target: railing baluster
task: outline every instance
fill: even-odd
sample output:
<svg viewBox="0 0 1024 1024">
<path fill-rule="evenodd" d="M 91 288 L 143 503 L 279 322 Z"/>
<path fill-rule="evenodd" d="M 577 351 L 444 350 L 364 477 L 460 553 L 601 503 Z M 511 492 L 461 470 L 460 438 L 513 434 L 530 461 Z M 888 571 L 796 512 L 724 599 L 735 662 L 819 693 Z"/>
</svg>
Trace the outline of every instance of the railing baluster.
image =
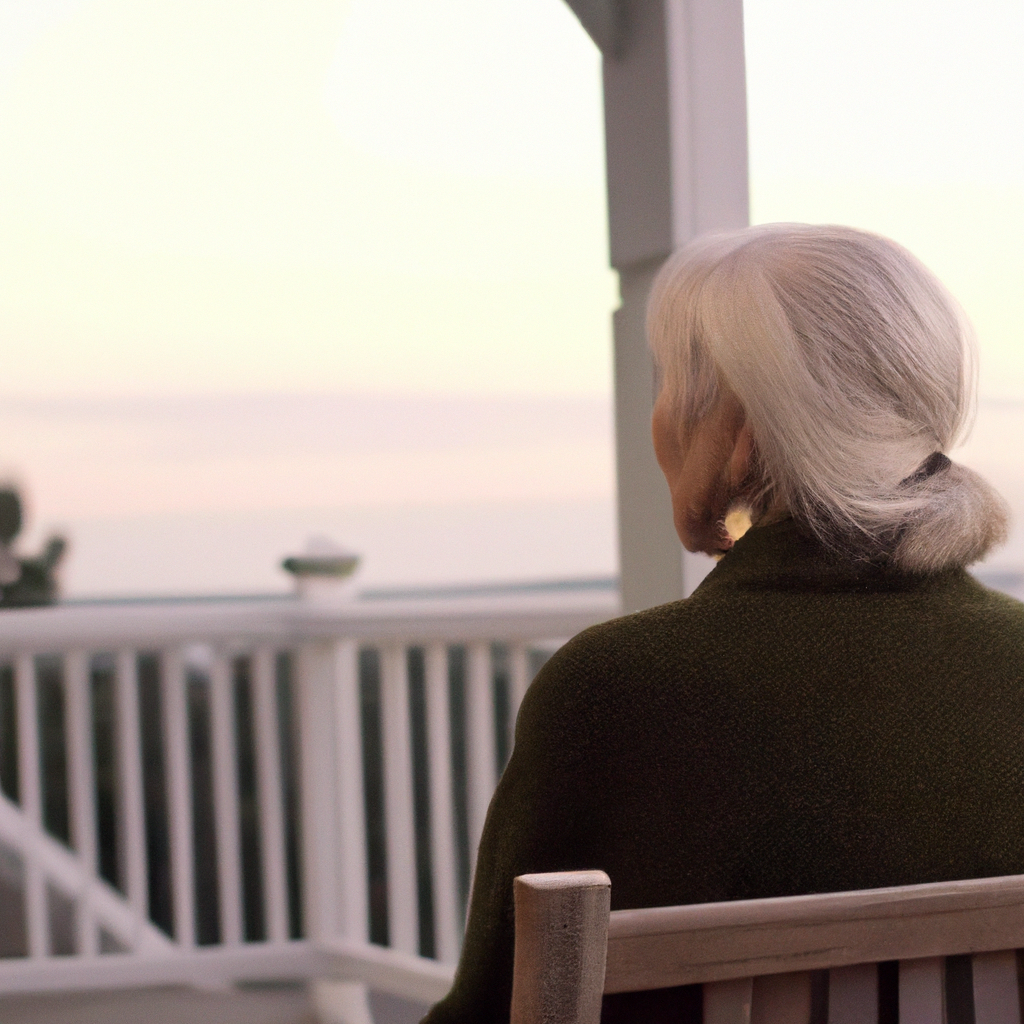
<svg viewBox="0 0 1024 1024">
<path fill-rule="evenodd" d="M 211 716 L 214 777 L 214 811 L 217 847 L 218 885 L 222 943 L 230 945 L 241 943 L 242 933 L 241 878 L 237 765 L 234 717 L 234 699 L 232 669 L 229 657 L 223 651 L 216 651 L 210 673 Z"/>
<path fill-rule="evenodd" d="M 510 738 L 514 740 L 514 728 L 519 709 L 530 682 L 528 652 L 525 644 L 517 643 L 511 646 L 509 658 L 510 670 L 510 714 L 511 726 L 513 734 Z"/>
<path fill-rule="evenodd" d="M 337 770 L 340 871 L 339 925 L 342 935 L 354 941 L 368 942 L 368 901 L 363 776 L 363 757 L 357 645 L 351 641 L 343 641 L 335 645 L 333 655 L 335 727 Z"/>
<path fill-rule="evenodd" d="M 272 941 L 286 941 L 288 937 L 288 915 L 285 867 L 281 762 L 275 680 L 275 650 L 261 646 L 254 654 L 252 676 L 257 778 L 267 936 Z"/>
<path fill-rule="evenodd" d="M 191 760 L 187 706 L 187 675 L 183 654 L 179 649 L 163 652 L 161 670 L 161 689 L 165 752 L 167 770 L 169 843 L 175 940 L 185 948 L 195 946 L 195 894 Z"/>
<path fill-rule="evenodd" d="M 339 896 L 337 863 L 336 776 L 334 675 L 334 645 L 322 642 L 304 645 L 297 654 L 296 703 L 299 726 L 299 759 L 302 842 L 301 852 L 304 932 L 308 939 L 332 938 L 338 931 L 337 907 Z"/>
<path fill-rule="evenodd" d="M 116 679 L 116 711 L 118 782 L 119 805 L 118 810 L 118 874 L 120 883 L 136 916 L 139 928 L 148 920 L 148 890 L 139 709 L 137 653 L 133 650 L 124 650 L 118 653 Z"/>
<path fill-rule="evenodd" d="M 28 933 L 28 952 L 31 957 L 47 956 L 49 945 L 48 917 L 44 876 L 35 849 L 34 839 L 42 830 L 41 801 L 40 757 L 35 660 L 31 654 L 18 655 L 15 664 L 15 680 L 17 699 L 20 804 L 34 834 L 24 850 L 26 918 Z"/>
<path fill-rule="evenodd" d="M 97 935 L 95 917 L 90 903 L 89 890 L 91 881 L 97 875 L 97 850 L 94 755 L 90 666 L 88 653 L 74 650 L 64 657 L 64 681 L 68 723 L 67 733 L 70 800 L 72 821 L 72 838 L 83 872 L 82 889 L 78 896 L 76 909 L 77 951 L 88 956 L 97 952 Z"/>
<path fill-rule="evenodd" d="M 491 652 L 489 643 L 476 643 L 469 646 L 466 701 L 467 735 L 467 786 L 470 847 L 470 863 L 474 866 L 488 806 L 496 784 L 496 756 Z"/>
<path fill-rule="evenodd" d="M 408 666 L 406 649 L 402 646 L 392 646 L 382 651 L 382 718 L 384 751 L 385 815 L 387 834 L 387 870 L 389 937 L 391 947 L 409 953 L 418 953 L 418 922 L 413 805 L 412 767 L 410 736 Z"/>
<path fill-rule="evenodd" d="M 431 831 L 436 958 L 445 962 L 453 962 L 458 958 L 459 935 L 459 918 L 454 839 L 447 650 L 444 644 L 432 644 L 427 648 L 425 662 L 429 780 L 430 784 Z"/>
</svg>

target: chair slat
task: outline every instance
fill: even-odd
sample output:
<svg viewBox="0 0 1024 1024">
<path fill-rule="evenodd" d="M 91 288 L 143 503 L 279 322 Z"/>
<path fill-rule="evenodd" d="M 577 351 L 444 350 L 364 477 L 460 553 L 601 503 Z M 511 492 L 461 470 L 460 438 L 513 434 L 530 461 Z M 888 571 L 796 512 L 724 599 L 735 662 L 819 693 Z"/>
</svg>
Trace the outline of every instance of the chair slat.
<svg viewBox="0 0 1024 1024">
<path fill-rule="evenodd" d="M 884 889 L 683 906 L 614 911 L 610 917 L 606 992 L 612 993 L 823 968 L 828 969 L 856 964 L 1024 947 L 1024 875 Z"/>
<path fill-rule="evenodd" d="M 812 989 L 810 972 L 790 973 L 755 977 L 752 991 L 751 1024 L 810 1024 L 811 1016 Z"/>
<path fill-rule="evenodd" d="M 899 1019 L 902 1024 L 941 1024 L 945 1021 L 944 978 L 944 957 L 930 957 L 901 961 L 899 965 Z"/>
<path fill-rule="evenodd" d="M 876 964 L 868 963 L 833 969 L 829 972 L 829 1024 L 876 1024 L 878 1017 L 878 969 Z"/>
<path fill-rule="evenodd" d="M 750 1024 L 751 1014 L 753 979 L 747 978 L 714 983 L 708 983 L 703 986 L 703 1024 Z"/>
<path fill-rule="evenodd" d="M 1010 950 L 1005 951 L 977 954 L 973 957 L 973 989 L 975 1008 L 975 1024 L 1021 1024 L 1021 1014 L 1016 953 Z"/>
</svg>

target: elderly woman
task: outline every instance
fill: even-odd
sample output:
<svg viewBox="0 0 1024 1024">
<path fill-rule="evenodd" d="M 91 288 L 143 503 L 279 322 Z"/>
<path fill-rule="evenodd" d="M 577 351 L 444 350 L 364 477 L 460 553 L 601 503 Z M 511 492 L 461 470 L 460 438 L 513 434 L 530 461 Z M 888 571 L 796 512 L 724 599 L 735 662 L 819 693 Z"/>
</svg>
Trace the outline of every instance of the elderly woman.
<svg viewBox="0 0 1024 1024">
<path fill-rule="evenodd" d="M 519 713 L 514 753 L 494 796 L 479 852 L 463 956 L 452 991 L 426 1018 L 432 1024 L 508 1020 L 513 952 L 512 879 L 527 872 L 600 867 L 611 876 L 613 908 L 731 900 L 1024 873 L 1024 605 L 983 588 L 965 571 L 1006 534 L 1005 506 L 981 477 L 946 458 L 971 417 L 974 354 L 965 317 L 935 278 L 909 253 L 886 239 L 846 228 L 772 225 L 699 240 L 671 258 L 656 281 L 649 307 L 650 342 L 661 381 L 652 423 L 655 451 L 671 492 L 676 529 L 686 549 L 724 556 L 692 597 L 590 628 L 557 652 L 532 684 Z M 682 989 L 606 998 L 604 1020 L 700 1020 L 699 994 Z M 725 523 L 736 509 L 748 512 L 752 527 L 735 541 Z"/>
</svg>

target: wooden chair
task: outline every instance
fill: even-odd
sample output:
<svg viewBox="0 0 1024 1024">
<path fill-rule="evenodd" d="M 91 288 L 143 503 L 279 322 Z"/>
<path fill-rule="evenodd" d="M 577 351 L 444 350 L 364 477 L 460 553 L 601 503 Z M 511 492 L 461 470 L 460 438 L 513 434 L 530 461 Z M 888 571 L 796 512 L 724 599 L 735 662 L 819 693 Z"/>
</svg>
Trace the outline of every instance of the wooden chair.
<svg viewBox="0 0 1024 1024">
<path fill-rule="evenodd" d="M 603 871 L 581 871 L 526 875 L 515 878 L 515 960 L 511 1024 L 599 1024 L 603 994 L 646 990 L 701 983 L 705 1024 L 809 1024 L 812 1018 L 832 1024 L 878 1024 L 878 963 L 898 973 L 898 1024 L 1021 1024 L 1019 949 L 1024 948 L 1024 875 L 839 893 L 610 912 L 610 880 Z M 955 975 L 964 983 L 951 987 Z"/>
</svg>

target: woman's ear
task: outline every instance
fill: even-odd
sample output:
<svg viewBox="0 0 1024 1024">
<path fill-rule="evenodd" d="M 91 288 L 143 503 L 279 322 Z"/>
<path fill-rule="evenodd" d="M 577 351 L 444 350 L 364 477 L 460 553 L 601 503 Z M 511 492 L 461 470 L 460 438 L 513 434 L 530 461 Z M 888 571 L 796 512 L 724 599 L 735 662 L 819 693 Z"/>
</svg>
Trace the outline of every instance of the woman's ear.
<svg viewBox="0 0 1024 1024">
<path fill-rule="evenodd" d="M 727 478 L 730 490 L 736 492 L 747 479 L 753 466 L 754 456 L 754 442 L 753 435 L 748 422 L 744 421 L 736 433 L 733 448 L 727 463 Z"/>
</svg>

